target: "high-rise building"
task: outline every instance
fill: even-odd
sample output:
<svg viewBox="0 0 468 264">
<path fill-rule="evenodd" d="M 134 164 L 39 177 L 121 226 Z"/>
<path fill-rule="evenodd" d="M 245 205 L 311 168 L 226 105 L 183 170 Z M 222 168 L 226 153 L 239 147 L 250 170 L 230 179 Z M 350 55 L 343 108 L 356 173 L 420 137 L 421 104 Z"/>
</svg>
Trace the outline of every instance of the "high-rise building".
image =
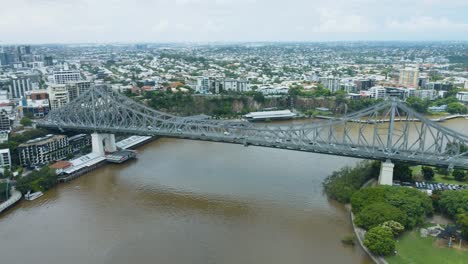
<svg viewBox="0 0 468 264">
<path fill-rule="evenodd" d="M 359 80 L 355 80 L 354 82 L 356 85 L 358 91 L 364 90 L 368 90 L 369 89 L 375 85 L 375 80 L 373 79 L 357 79 Z"/>
<path fill-rule="evenodd" d="M 0 131 L 9 131 L 11 130 L 11 126 L 10 117 L 8 113 L 5 109 L 1 109 L 3 110 L 0 110 Z"/>
<path fill-rule="evenodd" d="M 44 66 L 53 66 L 53 57 L 51 56 L 45 56 L 44 59 Z"/>
<path fill-rule="evenodd" d="M 400 84 L 406 86 L 406 87 L 410 87 L 417 88 L 419 84 L 419 71 L 418 69 L 410 68 L 407 68 L 400 70 L 399 81 Z"/>
<path fill-rule="evenodd" d="M 18 98 L 25 97 L 26 93 L 28 92 L 39 88 L 39 79 L 40 79 L 39 75 L 35 74 L 16 74 L 18 75 L 13 75 L 11 78 L 11 84 L 9 87 L 10 96 L 12 96 L 12 98 Z"/>
<path fill-rule="evenodd" d="M 78 81 L 80 82 L 75 82 L 66 84 L 66 87 L 68 91 L 69 96 L 68 100 L 69 102 L 73 100 L 82 94 L 90 88 L 92 84 L 88 81 Z"/>
<path fill-rule="evenodd" d="M 0 65 L 11 65 L 19 61 L 18 58 L 17 54 L 10 52 L 1 52 L 0 55 Z"/>
<path fill-rule="evenodd" d="M 203 76 L 197 78 L 196 92 L 202 93 L 206 93 L 213 92 L 213 93 L 217 90 L 216 87 L 216 79 L 219 79 L 215 77 L 207 77 Z"/>
<path fill-rule="evenodd" d="M 340 90 L 340 78 L 332 77 L 322 77 L 321 76 L 320 81 L 324 86 L 325 88 L 329 90 L 333 93 L 339 90 Z"/>
<path fill-rule="evenodd" d="M 54 74 L 54 80 L 55 84 L 66 84 L 72 82 L 78 82 L 80 79 L 80 72 L 77 70 L 62 70 L 60 71 L 55 71 Z"/>
<path fill-rule="evenodd" d="M 48 86 L 48 89 L 50 105 L 51 105 L 51 109 L 55 109 L 61 107 L 65 105 L 69 102 L 69 93 L 67 88 L 65 84 L 56 84 Z"/>
<path fill-rule="evenodd" d="M 0 149 L 0 168 L 4 168 L 8 166 L 10 169 L 11 167 L 11 158 L 10 151 L 7 147 L 6 149 Z"/>
</svg>

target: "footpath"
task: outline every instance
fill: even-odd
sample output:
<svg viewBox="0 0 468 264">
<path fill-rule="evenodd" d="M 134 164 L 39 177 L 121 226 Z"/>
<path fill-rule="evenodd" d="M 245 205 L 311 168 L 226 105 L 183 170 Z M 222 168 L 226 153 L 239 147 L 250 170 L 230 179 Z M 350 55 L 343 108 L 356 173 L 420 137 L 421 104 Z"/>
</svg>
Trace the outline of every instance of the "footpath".
<svg viewBox="0 0 468 264">
<path fill-rule="evenodd" d="M 13 188 L 12 187 L 11 193 L 11 197 L 6 201 L 1 204 L 0 205 L 0 213 L 2 212 L 17 202 L 22 198 L 22 196 L 21 192 L 18 191 Z"/>
</svg>

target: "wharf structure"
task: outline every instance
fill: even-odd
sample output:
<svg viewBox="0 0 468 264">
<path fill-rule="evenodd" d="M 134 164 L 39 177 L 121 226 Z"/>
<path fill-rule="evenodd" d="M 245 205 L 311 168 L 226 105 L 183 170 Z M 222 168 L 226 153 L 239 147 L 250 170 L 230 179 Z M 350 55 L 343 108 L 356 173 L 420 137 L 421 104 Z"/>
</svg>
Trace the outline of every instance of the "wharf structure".
<svg viewBox="0 0 468 264">
<path fill-rule="evenodd" d="M 292 112 L 289 110 L 279 110 L 277 111 L 272 111 L 254 112 L 244 115 L 245 118 L 249 121 L 257 121 L 276 120 L 287 120 L 296 117 L 296 114 Z"/>
<path fill-rule="evenodd" d="M 101 166 L 107 162 L 114 163 L 122 163 L 130 159 L 136 158 L 137 152 L 131 149 L 141 145 L 153 139 L 152 137 L 146 136 L 132 136 L 130 137 L 115 143 L 115 146 L 120 150 L 104 154 L 94 151 L 86 155 L 67 161 L 60 161 L 50 166 L 56 170 L 59 183 L 63 182 L 67 182 L 93 170 Z"/>
</svg>

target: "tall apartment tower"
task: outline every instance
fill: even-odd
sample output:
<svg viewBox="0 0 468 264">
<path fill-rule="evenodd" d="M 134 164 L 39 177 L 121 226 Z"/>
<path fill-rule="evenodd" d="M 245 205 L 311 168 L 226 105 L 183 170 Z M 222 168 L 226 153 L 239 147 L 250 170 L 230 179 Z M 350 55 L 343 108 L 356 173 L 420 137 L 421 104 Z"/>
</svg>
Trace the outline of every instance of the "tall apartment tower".
<svg viewBox="0 0 468 264">
<path fill-rule="evenodd" d="M 405 86 L 408 87 L 417 88 L 419 83 L 419 71 L 418 69 L 410 68 L 406 68 L 401 70 L 400 69 L 399 82 L 400 84 Z"/>
<path fill-rule="evenodd" d="M 18 74 L 11 77 L 11 84 L 9 87 L 9 92 L 11 97 L 12 95 L 12 98 L 18 98 L 25 97 L 25 94 L 30 91 L 35 90 L 39 88 L 39 79 L 40 79 L 39 75 L 35 74 Z"/>
</svg>

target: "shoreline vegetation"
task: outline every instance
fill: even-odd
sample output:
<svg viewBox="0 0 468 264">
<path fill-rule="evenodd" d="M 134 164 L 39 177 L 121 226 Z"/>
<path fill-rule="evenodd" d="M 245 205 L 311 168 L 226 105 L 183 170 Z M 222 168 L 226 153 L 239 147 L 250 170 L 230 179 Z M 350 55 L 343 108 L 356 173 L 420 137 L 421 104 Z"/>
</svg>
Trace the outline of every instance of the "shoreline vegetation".
<svg viewBox="0 0 468 264">
<path fill-rule="evenodd" d="M 361 234 L 355 230 L 362 232 L 363 241 L 359 240 L 365 251 L 371 254 L 371 258 L 379 263 L 409 263 L 463 263 L 462 259 L 468 255 L 468 249 L 463 249 L 462 241 L 459 237 L 460 249 L 448 246 L 447 238 L 421 237 L 419 231 L 428 226 L 427 219 L 435 213 L 441 214 L 455 220 L 455 225 L 449 223 L 445 229 L 455 232 L 449 236 L 456 240 L 457 235 L 463 239 L 468 240 L 468 190 L 438 191 L 429 196 L 425 193 L 413 188 L 396 186 L 362 186 L 365 182 L 378 176 L 380 162 L 362 161 L 354 167 L 346 167 L 334 172 L 326 178 L 323 184 L 324 190 L 328 197 L 342 203 L 351 205 L 352 219 L 356 235 Z M 395 178 L 403 180 L 413 180 L 413 174 L 415 170 L 406 165 L 396 164 Z M 342 238 L 342 243 L 348 245 L 352 244 L 350 235 Z M 440 252 L 450 262 L 440 262 L 441 257 L 428 257 L 434 256 Z M 420 174 L 421 167 L 416 172 Z"/>
</svg>

